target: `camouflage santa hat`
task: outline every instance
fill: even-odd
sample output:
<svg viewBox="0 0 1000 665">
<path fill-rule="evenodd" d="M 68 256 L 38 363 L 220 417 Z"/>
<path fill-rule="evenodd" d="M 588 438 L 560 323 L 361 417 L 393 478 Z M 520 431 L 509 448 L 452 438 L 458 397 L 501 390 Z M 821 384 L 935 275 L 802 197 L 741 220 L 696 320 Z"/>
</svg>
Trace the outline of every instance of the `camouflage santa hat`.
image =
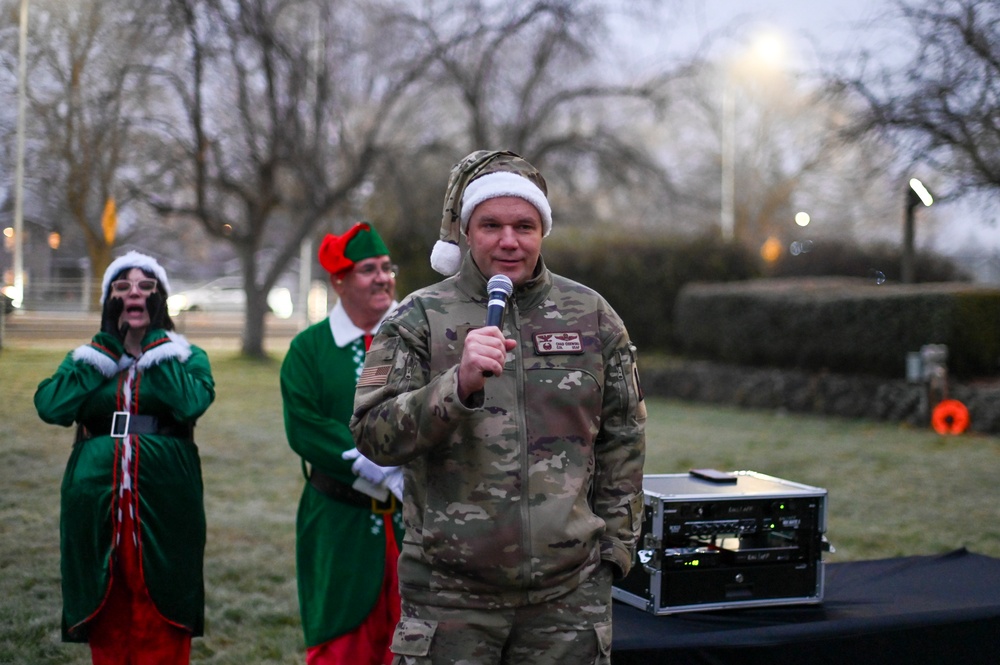
<svg viewBox="0 0 1000 665">
<path fill-rule="evenodd" d="M 356 262 L 369 258 L 389 255 L 389 250 L 375 229 L 368 222 L 359 222 L 341 236 L 327 234 L 323 240 L 318 252 L 318 259 L 323 268 L 333 275 L 349 270 Z"/>
<path fill-rule="evenodd" d="M 165 270 L 154 258 L 133 250 L 114 260 L 107 268 L 103 276 L 101 297 L 100 302 L 103 304 L 109 292 L 111 282 L 123 271 L 134 268 L 139 268 L 148 274 L 152 274 L 158 282 L 160 292 L 165 296 L 169 293 L 169 284 Z"/>
<path fill-rule="evenodd" d="M 462 257 L 460 243 L 461 235 L 467 231 L 469 220 L 475 208 L 486 200 L 499 197 L 512 196 L 526 200 L 538 210 L 543 226 L 543 235 L 547 236 L 551 230 L 552 222 L 551 208 L 547 198 L 547 187 L 544 179 L 537 169 L 517 154 L 510 151 L 494 151 L 480 150 L 470 154 L 452 168 L 446 190 L 439 240 L 435 244 L 431 254 L 431 265 L 439 273 L 450 276 L 458 272 Z"/>
</svg>

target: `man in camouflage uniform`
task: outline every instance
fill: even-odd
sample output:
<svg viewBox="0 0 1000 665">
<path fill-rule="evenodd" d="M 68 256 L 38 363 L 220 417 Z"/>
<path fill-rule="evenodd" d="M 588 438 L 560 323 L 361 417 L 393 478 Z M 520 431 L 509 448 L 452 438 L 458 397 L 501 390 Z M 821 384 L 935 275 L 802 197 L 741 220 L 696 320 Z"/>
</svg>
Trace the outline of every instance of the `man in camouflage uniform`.
<svg viewBox="0 0 1000 665">
<path fill-rule="evenodd" d="M 495 663 L 610 663 L 612 577 L 625 575 L 631 567 L 642 514 L 645 409 L 638 383 L 634 347 L 621 320 L 599 293 L 547 270 L 540 248 L 553 223 L 544 179 L 528 162 L 508 151 L 477 151 L 453 167 L 445 200 L 441 239 L 431 256 L 434 268 L 452 277 L 409 295 L 376 334 L 358 384 L 351 428 L 360 451 L 376 463 L 404 467 L 404 538 L 398 565 L 403 611 L 391 647 L 398 664 Z M 487 304 L 486 281 L 497 273 L 508 276 L 515 286 L 501 326 L 483 326 Z M 460 231 L 466 234 L 469 250 L 463 261 L 458 243 Z"/>
</svg>

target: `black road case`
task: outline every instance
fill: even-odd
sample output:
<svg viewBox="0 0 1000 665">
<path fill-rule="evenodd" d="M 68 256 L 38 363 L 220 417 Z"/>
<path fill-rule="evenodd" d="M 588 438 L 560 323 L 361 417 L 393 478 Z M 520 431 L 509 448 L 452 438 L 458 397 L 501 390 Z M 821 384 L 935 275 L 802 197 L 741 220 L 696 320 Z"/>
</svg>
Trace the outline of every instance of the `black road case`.
<svg viewBox="0 0 1000 665">
<path fill-rule="evenodd" d="M 612 598 L 658 615 L 740 607 L 821 602 L 823 594 L 823 551 L 826 545 L 826 490 L 750 471 L 722 472 L 704 468 L 684 474 L 656 474 L 644 476 L 644 516 L 637 561 L 629 575 L 613 584 Z"/>
</svg>

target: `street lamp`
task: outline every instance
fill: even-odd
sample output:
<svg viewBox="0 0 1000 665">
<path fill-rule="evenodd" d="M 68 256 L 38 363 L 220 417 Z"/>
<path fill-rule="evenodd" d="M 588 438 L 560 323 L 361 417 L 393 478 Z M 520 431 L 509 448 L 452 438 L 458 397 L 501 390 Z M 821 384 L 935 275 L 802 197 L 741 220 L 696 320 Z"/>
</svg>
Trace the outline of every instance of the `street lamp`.
<svg viewBox="0 0 1000 665">
<path fill-rule="evenodd" d="M 720 165 L 721 165 L 720 220 L 721 235 L 724 241 L 732 241 L 735 236 L 735 181 L 736 159 L 736 130 L 735 85 L 737 77 L 743 77 L 763 71 L 775 71 L 780 69 L 785 58 L 785 42 L 779 35 L 769 32 L 757 33 L 743 55 L 738 60 L 734 57 L 724 66 L 722 89 Z"/>
<path fill-rule="evenodd" d="M 909 182 L 909 186 L 907 190 L 903 248 L 901 260 L 901 282 L 907 284 L 914 283 L 914 210 L 921 203 L 925 206 L 930 206 L 933 202 L 933 197 L 920 180 L 913 178 Z"/>
</svg>

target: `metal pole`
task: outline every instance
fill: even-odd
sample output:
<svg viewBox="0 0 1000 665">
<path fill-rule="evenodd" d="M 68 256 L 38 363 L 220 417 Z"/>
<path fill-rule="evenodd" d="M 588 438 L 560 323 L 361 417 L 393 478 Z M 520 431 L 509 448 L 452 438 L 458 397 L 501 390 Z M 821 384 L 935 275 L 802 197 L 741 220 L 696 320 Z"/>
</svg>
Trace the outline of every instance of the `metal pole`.
<svg viewBox="0 0 1000 665">
<path fill-rule="evenodd" d="M 16 168 L 14 188 L 15 199 L 14 220 L 14 229 L 15 237 L 13 271 L 14 306 L 21 307 L 24 297 L 23 236 L 23 184 L 24 176 L 26 69 L 27 33 L 28 15 L 28 0 L 21 0 L 20 5 L 18 85 L 18 115 L 16 129 Z"/>
<path fill-rule="evenodd" d="M 914 225 L 915 209 L 920 202 L 919 198 L 913 190 L 908 187 L 906 201 L 903 244 L 901 260 L 901 283 L 912 284 L 915 279 L 914 256 Z"/>
<path fill-rule="evenodd" d="M 312 279 L 311 272 L 313 252 L 311 239 L 304 239 L 300 245 L 300 257 L 299 262 L 300 266 L 299 277 L 298 307 L 301 314 L 301 328 L 308 327 L 311 322 L 309 316 L 309 293 Z"/>
<path fill-rule="evenodd" d="M 721 197 L 720 224 L 722 239 L 727 242 L 732 241 L 734 237 L 735 159 L 735 121 L 734 102 L 728 79 L 723 83 L 722 114 L 721 178 Z"/>
</svg>

